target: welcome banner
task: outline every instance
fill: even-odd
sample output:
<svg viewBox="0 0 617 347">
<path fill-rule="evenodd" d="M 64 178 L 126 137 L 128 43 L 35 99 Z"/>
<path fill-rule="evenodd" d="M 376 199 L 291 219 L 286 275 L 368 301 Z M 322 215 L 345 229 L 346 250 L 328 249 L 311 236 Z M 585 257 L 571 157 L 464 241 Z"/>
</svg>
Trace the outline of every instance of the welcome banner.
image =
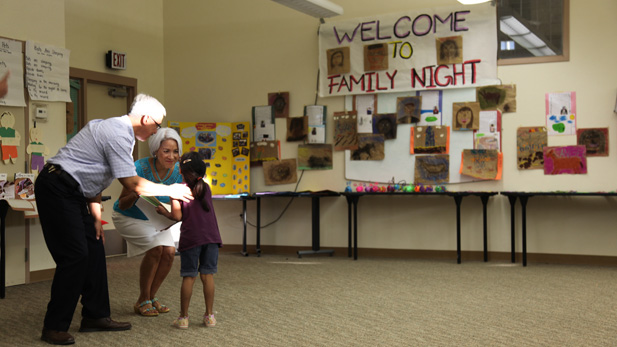
<svg viewBox="0 0 617 347">
<path fill-rule="evenodd" d="M 497 38 L 496 9 L 488 3 L 470 6 L 455 6 L 368 17 L 322 24 L 319 31 L 319 50 L 320 84 L 319 93 L 321 97 L 372 93 L 397 92 L 430 89 L 465 88 L 485 85 L 498 84 L 496 63 L 497 59 Z"/>
</svg>

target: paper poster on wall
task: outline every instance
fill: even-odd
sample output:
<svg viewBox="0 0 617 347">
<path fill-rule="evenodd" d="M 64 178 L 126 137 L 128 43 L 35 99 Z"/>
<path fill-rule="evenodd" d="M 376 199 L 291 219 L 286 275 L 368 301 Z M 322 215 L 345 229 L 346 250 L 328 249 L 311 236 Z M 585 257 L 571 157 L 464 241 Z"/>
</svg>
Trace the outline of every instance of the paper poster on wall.
<svg viewBox="0 0 617 347">
<path fill-rule="evenodd" d="M 516 85 L 494 85 L 492 86 L 485 86 L 476 88 L 477 101 L 480 103 L 480 108 L 483 110 L 499 110 L 503 113 L 512 112 L 516 112 Z"/>
<path fill-rule="evenodd" d="M 502 156 L 497 150 L 471 149 L 465 149 L 462 153 L 462 160 L 460 170 L 461 174 L 485 180 L 497 180 L 501 179 L 502 167 Z"/>
<path fill-rule="evenodd" d="M 576 135 L 576 96 L 575 92 L 566 92 L 564 93 L 546 93 L 546 128 L 547 126 L 549 136 L 556 135 Z"/>
<path fill-rule="evenodd" d="M 408 97 L 401 97 L 397 98 L 397 124 L 403 124 L 418 123 L 421 118 L 421 110 L 422 96 L 410 96 Z"/>
<path fill-rule="evenodd" d="M 357 111 L 349 111 L 347 112 L 334 112 L 333 116 L 334 130 L 334 151 L 340 151 L 348 149 L 357 149 L 358 145 L 357 136 Z"/>
<path fill-rule="evenodd" d="M 411 154 L 448 154 L 449 144 L 449 127 L 445 126 L 430 126 L 422 127 L 418 126 L 411 129 L 412 133 L 411 140 Z"/>
<path fill-rule="evenodd" d="M 376 95 L 358 95 L 354 96 L 353 111 L 357 111 L 357 119 L 358 125 L 357 129 L 358 133 L 372 133 L 373 129 L 372 124 L 372 115 L 376 112 L 377 108 L 377 99 Z"/>
<path fill-rule="evenodd" d="M 396 13 L 328 22 L 319 26 L 319 93 L 321 97 L 374 93 L 404 92 L 414 90 L 461 88 L 498 84 L 497 73 L 497 24 L 495 8 L 489 2 L 472 6 L 461 5 L 413 10 Z M 341 55 L 349 56 L 349 72 L 342 67 L 335 69 L 331 66 L 341 60 Z M 333 56 L 335 52 L 349 49 L 349 53 Z"/>
<path fill-rule="evenodd" d="M 278 92 L 276 93 L 268 93 L 268 105 L 271 106 L 274 112 L 275 118 L 284 118 L 289 116 L 289 92 Z"/>
<path fill-rule="evenodd" d="M 44 157 L 49 155 L 49 148 L 41 142 L 42 134 L 42 129 L 33 126 L 30 130 L 30 142 L 26 149 L 26 153 L 30 154 L 31 163 L 30 167 L 30 171 L 41 172 L 43 168 L 45 163 L 45 159 Z"/>
<path fill-rule="evenodd" d="M 286 139 L 288 142 L 301 141 L 305 140 L 307 138 L 308 130 L 308 117 L 286 117 L 287 125 L 287 130 Z"/>
<path fill-rule="evenodd" d="M 417 125 L 420 126 L 431 126 L 442 125 L 442 119 L 441 115 L 442 105 L 442 91 L 432 90 L 434 91 L 418 91 L 417 94 L 421 99 L 421 118 Z"/>
<path fill-rule="evenodd" d="M 322 105 L 308 105 L 304 107 L 304 114 L 308 119 L 308 133 L 307 135 L 308 143 L 315 144 L 324 144 L 326 141 L 326 123 L 327 107 Z"/>
<path fill-rule="evenodd" d="M 21 145 L 21 134 L 14 128 L 15 122 L 15 116 L 9 111 L 5 111 L 0 116 L 0 136 L 2 159 L 5 164 L 15 163 L 18 157 L 18 151 L 17 147 Z"/>
<path fill-rule="evenodd" d="M 275 129 L 275 119 L 274 110 L 272 106 L 254 106 L 252 109 L 253 133 L 253 141 L 272 141 L 276 140 Z"/>
<path fill-rule="evenodd" d="M 8 174 L 6 173 L 0 173 L 0 200 L 5 200 L 14 199 L 15 197 L 15 187 L 14 182 L 8 180 Z"/>
<path fill-rule="evenodd" d="M 250 130 L 250 122 L 215 123 L 169 122 L 169 127 L 176 129 L 183 140 L 182 148 L 183 152 L 196 151 L 204 156 L 207 167 L 207 179 L 212 189 L 212 194 L 217 195 L 236 194 L 250 192 L 250 152 L 249 148 Z"/>
<path fill-rule="evenodd" d="M 452 108 L 453 118 L 452 122 L 453 126 L 452 129 L 456 131 L 476 130 L 479 129 L 479 116 L 480 108 L 479 103 L 475 102 L 458 102 L 453 104 Z"/>
<path fill-rule="evenodd" d="M 0 38 L 0 78 L 4 78 L 5 74 L 10 73 L 7 81 L 8 85 L 8 93 L 2 98 L 0 98 L 0 105 L 20 107 L 25 107 L 26 105 L 23 91 L 24 87 L 23 70 L 23 62 L 22 43 L 14 40 Z"/>
<path fill-rule="evenodd" d="M 372 119 L 373 127 L 373 133 L 383 135 L 385 140 L 396 139 L 397 135 L 397 125 L 396 114 L 390 113 L 380 114 L 373 115 L 373 121 Z"/>
<path fill-rule="evenodd" d="M 609 156 L 609 128 L 577 128 L 577 145 L 581 145 L 585 146 L 586 150 L 586 157 L 603 156 Z"/>
<path fill-rule="evenodd" d="M 448 183 L 449 179 L 449 155 L 443 154 L 439 154 L 435 155 L 424 155 L 416 156 L 414 172 L 414 183 L 417 184 L 434 185 L 439 184 Z"/>
<path fill-rule="evenodd" d="M 278 161 L 267 161 L 263 162 L 263 166 L 264 174 L 265 185 L 276 185 L 296 183 L 297 181 L 297 166 L 296 159 L 294 158 L 292 159 L 285 159 Z"/>
<path fill-rule="evenodd" d="M 494 149 L 500 151 L 501 137 L 501 113 L 497 110 L 492 110 L 490 111 L 480 111 L 479 116 L 479 129 L 474 132 L 474 149 Z"/>
<path fill-rule="evenodd" d="M 572 146 L 550 147 L 544 147 L 544 175 L 571 174 L 587 174 L 586 151 L 585 146 Z"/>
<path fill-rule="evenodd" d="M 280 141 L 261 141 L 257 142 L 250 142 L 250 157 L 251 164 L 260 164 L 264 161 L 275 160 L 279 160 L 280 156 Z"/>
<path fill-rule="evenodd" d="M 544 154 L 543 149 L 548 143 L 547 131 L 545 127 L 522 127 L 517 129 L 517 166 L 519 170 L 536 169 L 544 169 Z"/>
<path fill-rule="evenodd" d="M 52 101 L 71 102 L 70 96 L 69 77 L 69 63 L 70 51 L 67 49 L 39 43 L 31 41 L 26 41 L 26 54 L 25 61 L 27 87 L 31 101 Z"/>
<path fill-rule="evenodd" d="M 298 146 L 298 158 L 297 162 L 299 170 L 331 170 L 333 166 L 332 144 L 302 144 Z"/>
<path fill-rule="evenodd" d="M 384 139 L 383 135 L 379 134 L 358 134 L 358 148 L 352 151 L 351 160 L 364 161 L 383 160 L 385 155 L 384 154 Z"/>
</svg>

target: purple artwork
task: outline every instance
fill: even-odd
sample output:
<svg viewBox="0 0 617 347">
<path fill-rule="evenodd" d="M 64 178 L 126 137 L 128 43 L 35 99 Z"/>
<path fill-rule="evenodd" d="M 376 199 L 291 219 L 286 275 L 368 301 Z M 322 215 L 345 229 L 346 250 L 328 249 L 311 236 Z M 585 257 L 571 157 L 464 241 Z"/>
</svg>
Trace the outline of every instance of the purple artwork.
<svg viewBox="0 0 617 347">
<path fill-rule="evenodd" d="M 568 174 L 587 174 L 586 155 L 586 148 L 582 145 L 577 146 L 549 147 L 543 147 L 544 165 L 544 171 L 545 175 Z"/>
</svg>

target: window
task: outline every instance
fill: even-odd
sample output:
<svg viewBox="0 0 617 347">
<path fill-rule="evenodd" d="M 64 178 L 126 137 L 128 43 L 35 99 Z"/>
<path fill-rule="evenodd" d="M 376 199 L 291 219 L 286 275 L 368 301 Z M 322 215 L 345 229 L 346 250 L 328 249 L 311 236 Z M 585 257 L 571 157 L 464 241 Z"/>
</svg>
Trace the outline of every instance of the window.
<svg viewBox="0 0 617 347">
<path fill-rule="evenodd" d="M 497 0 L 498 48 L 498 65 L 507 65 L 565 61 L 569 61 L 569 0 Z"/>
</svg>

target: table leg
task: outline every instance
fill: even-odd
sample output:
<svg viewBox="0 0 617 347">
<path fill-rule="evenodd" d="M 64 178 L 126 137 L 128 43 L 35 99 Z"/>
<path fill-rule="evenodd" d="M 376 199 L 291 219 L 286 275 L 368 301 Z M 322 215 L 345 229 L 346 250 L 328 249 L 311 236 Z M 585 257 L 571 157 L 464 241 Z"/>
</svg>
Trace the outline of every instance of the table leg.
<svg viewBox="0 0 617 347">
<path fill-rule="evenodd" d="M 6 277 L 6 247 L 5 238 L 6 216 L 8 211 L 9 205 L 6 200 L 0 200 L 0 249 L 1 254 L 0 255 L 0 298 L 5 299 Z"/>
<path fill-rule="evenodd" d="M 358 239 L 357 232 L 357 207 L 359 200 L 359 196 L 355 196 L 357 197 L 353 197 L 353 202 L 352 200 L 353 206 L 353 225 L 354 225 L 353 229 L 354 236 L 353 234 L 354 240 L 354 260 L 358 260 L 358 250 L 357 239 Z"/>
<path fill-rule="evenodd" d="M 261 219 L 261 209 L 260 207 L 261 203 L 261 199 L 260 197 L 256 197 L 257 218 L 256 235 L 256 251 L 258 258 L 261 254 L 260 243 L 260 239 Z"/>
<path fill-rule="evenodd" d="M 346 196 L 347 205 L 348 209 L 348 257 L 352 257 L 352 200 L 353 198 L 349 196 Z"/>
<path fill-rule="evenodd" d="M 453 195 L 456 205 L 456 220 L 457 228 L 456 232 L 457 242 L 456 240 L 457 248 L 457 264 L 461 264 L 461 235 L 460 228 L 461 230 L 460 223 L 460 207 L 462 202 L 463 196 L 461 195 Z"/>
<path fill-rule="evenodd" d="M 243 240 L 242 251 L 242 255 L 247 256 L 248 256 L 247 247 L 247 204 L 246 200 L 242 200 L 243 212 L 242 216 L 243 222 Z"/>
<path fill-rule="evenodd" d="M 319 197 L 313 195 L 312 200 L 312 250 L 308 251 L 298 251 L 297 253 L 300 259 L 302 255 L 313 254 L 328 254 L 332 256 L 335 250 L 320 250 L 320 210 Z"/>
<path fill-rule="evenodd" d="M 483 253 L 484 258 L 484 262 L 488 262 L 487 250 L 488 246 L 487 245 L 487 204 L 489 199 L 489 195 L 481 195 L 480 198 L 482 202 L 483 206 L 483 237 L 484 255 Z"/>
<path fill-rule="evenodd" d="M 528 196 L 521 196 L 520 199 L 521 204 L 522 208 L 522 242 L 523 262 L 523 266 L 527 266 L 527 256 L 526 235 L 526 207 L 528 199 Z"/>
<path fill-rule="evenodd" d="M 515 205 L 517 197 L 515 196 L 508 196 L 508 199 L 510 203 L 511 211 L 510 210 L 511 216 L 511 262 L 515 264 Z"/>
</svg>

